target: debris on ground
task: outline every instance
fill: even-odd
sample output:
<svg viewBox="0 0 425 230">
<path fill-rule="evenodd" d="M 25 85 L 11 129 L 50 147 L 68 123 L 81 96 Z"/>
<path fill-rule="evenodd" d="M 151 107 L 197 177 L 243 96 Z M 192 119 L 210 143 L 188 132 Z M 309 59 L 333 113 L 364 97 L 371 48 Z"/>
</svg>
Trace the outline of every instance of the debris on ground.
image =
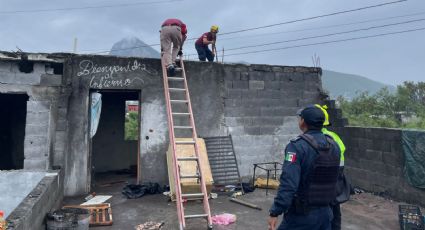
<svg viewBox="0 0 425 230">
<path fill-rule="evenodd" d="M 136 226 L 136 230 L 157 230 L 162 229 L 162 227 L 164 224 L 164 222 L 162 222 L 158 223 L 150 221 L 148 222 L 147 222 L 143 224 L 138 225 Z"/>
<path fill-rule="evenodd" d="M 399 205 L 399 221 L 401 230 L 420 229 L 424 229 L 424 221 L 419 206 L 413 205 Z"/>
<path fill-rule="evenodd" d="M 239 196 L 242 196 L 244 194 L 240 191 L 238 192 L 234 192 L 231 197 L 235 198 Z"/>
<path fill-rule="evenodd" d="M 139 198 L 147 194 L 157 194 L 162 193 L 162 190 L 158 183 L 147 183 L 145 184 L 141 184 L 139 185 L 135 184 L 131 184 L 127 185 L 123 188 L 122 193 L 123 194 L 129 199 L 134 199 Z"/>
<path fill-rule="evenodd" d="M 230 201 L 246 206 L 254 209 L 261 210 L 262 210 L 262 208 L 256 205 L 242 200 L 235 198 L 231 198 Z"/>
<path fill-rule="evenodd" d="M 352 194 L 360 194 L 365 192 L 365 191 L 359 188 L 355 187 L 354 186 Z"/>
<path fill-rule="evenodd" d="M 212 220 L 213 224 L 218 225 L 228 225 L 233 223 L 236 222 L 236 215 L 232 214 L 225 213 L 223 214 L 212 216 Z"/>
<path fill-rule="evenodd" d="M 256 179 L 254 184 L 255 186 L 255 187 L 267 189 L 267 188 L 272 189 L 276 189 L 278 188 L 280 183 L 277 180 L 269 178 L 268 183 L 266 178 L 262 178 L 260 177 Z"/>
<path fill-rule="evenodd" d="M 113 197 L 110 195 L 98 195 L 85 202 L 79 205 L 85 206 L 83 205 L 88 205 L 101 204 L 108 200 L 109 199 Z"/>
<path fill-rule="evenodd" d="M 113 224 L 112 213 L 111 204 L 109 203 L 102 203 L 104 204 L 83 205 L 85 206 L 74 205 L 70 205 L 64 206 L 62 209 L 64 210 L 75 209 L 83 209 L 88 210 L 90 219 L 89 220 L 89 226 L 109 226 Z"/>
<path fill-rule="evenodd" d="M 210 198 L 213 199 L 217 199 L 218 198 L 218 194 L 216 193 L 210 193 Z"/>
</svg>

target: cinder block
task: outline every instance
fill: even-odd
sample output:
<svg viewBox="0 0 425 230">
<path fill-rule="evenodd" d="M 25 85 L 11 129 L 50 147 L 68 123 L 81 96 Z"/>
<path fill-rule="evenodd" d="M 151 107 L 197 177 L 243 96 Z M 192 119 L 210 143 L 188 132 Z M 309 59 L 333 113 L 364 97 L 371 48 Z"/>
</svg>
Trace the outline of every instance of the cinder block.
<svg viewBox="0 0 425 230">
<path fill-rule="evenodd" d="M 266 81 L 264 87 L 266 89 L 276 90 L 280 90 L 280 81 Z"/>
<path fill-rule="evenodd" d="M 252 64 L 251 66 L 250 64 L 250 69 L 251 71 L 266 72 L 270 72 L 271 70 L 271 66 L 258 64 Z"/>
<path fill-rule="evenodd" d="M 276 129 L 276 127 L 274 126 L 260 126 L 260 129 L 261 135 L 270 135 L 275 133 Z"/>
<path fill-rule="evenodd" d="M 294 67 L 290 67 L 286 66 L 282 68 L 285 68 L 282 70 L 286 73 L 290 73 L 295 72 L 295 68 Z"/>
<path fill-rule="evenodd" d="M 308 67 L 304 67 L 298 66 L 299 67 L 295 67 L 295 72 L 300 73 L 309 73 L 310 71 Z"/>
<path fill-rule="evenodd" d="M 65 131 L 67 127 L 67 120 L 65 119 L 58 119 L 58 120 L 56 124 L 56 130 L 59 131 Z"/>
<path fill-rule="evenodd" d="M 48 74 L 42 74 L 41 77 L 40 81 L 40 85 L 49 86 L 61 86 L 62 84 L 62 75 Z"/>
<path fill-rule="evenodd" d="M 25 159 L 45 159 L 48 153 L 48 146 L 46 145 L 40 145 L 36 146 L 32 146 L 31 148 L 26 148 L 24 153 Z"/>
<path fill-rule="evenodd" d="M 25 127 L 25 135 L 36 136 L 43 136 L 47 135 L 48 130 L 48 126 L 46 125 L 37 125 L 27 124 Z"/>
<path fill-rule="evenodd" d="M 239 80 L 236 80 L 232 81 L 232 88 L 235 89 L 248 89 L 248 81 L 241 81 L 243 80 L 237 81 Z"/>
<path fill-rule="evenodd" d="M 368 149 L 367 148 L 365 157 L 367 160 L 378 161 L 382 161 L 382 153 L 381 151 L 377 151 Z"/>
<path fill-rule="evenodd" d="M 47 159 L 42 160 L 38 159 L 25 159 L 24 162 L 24 169 L 29 170 L 46 170 L 47 168 Z"/>
<path fill-rule="evenodd" d="M 275 80 L 277 81 L 288 82 L 290 77 L 290 73 L 282 72 L 276 72 L 275 75 Z"/>
<path fill-rule="evenodd" d="M 254 89 L 244 89 L 240 92 L 242 92 L 242 99 L 252 99 L 257 98 L 258 91 Z"/>
<path fill-rule="evenodd" d="M 242 126 L 238 126 L 234 127 L 230 127 L 228 128 L 229 132 L 232 136 L 235 135 L 244 135 L 245 133 L 244 127 Z"/>
<path fill-rule="evenodd" d="M 264 81 L 254 80 L 249 80 L 249 89 L 252 90 L 263 90 L 265 88 L 265 84 Z"/>
<path fill-rule="evenodd" d="M 261 130 L 260 126 L 252 126 L 250 127 L 244 127 L 244 132 L 248 135 L 261 135 Z"/>
<path fill-rule="evenodd" d="M 243 90 L 237 89 L 226 89 L 226 93 L 225 98 L 237 99 L 241 99 L 242 91 Z"/>
<path fill-rule="evenodd" d="M 273 72 L 283 72 L 283 68 L 278 66 L 273 66 L 272 69 Z"/>
<path fill-rule="evenodd" d="M 49 122 L 50 116 L 49 112 L 36 112 L 38 113 L 32 112 L 27 112 L 26 122 L 27 124 L 45 126 L 49 125 Z"/>
<path fill-rule="evenodd" d="M 243 108 L 243 110 L 242 115 L 245 116 L 260 116 L 260 109 L 258 108 L 253 107 L 249 108 Z"/>
<path fill-rule="evenodd" d="M 241 75 L 240 80 L 247 81 L 249 80 L 249 72 L 241 72 Z"/>
<path fill-rule="evenodd" d="M 229 71 L 225 70 L 225 78 L 226 82 L 227 80 L 231 81 L 236 80 L 240 80 L 241 78 L 241 73 L 236 71 Z"/>
<path fill-rule="evenodd" d="M 403 167 L 404 163 L 402 159 L 402 158 L 401 154 L 390 152 L 383 152 L 382 154 L 383 162 L 388 165 L 395 167 Z"/>
<path fill-rule="evenodd" d="M 41 112 L 49 112 L 50 110 L 50 108 L 51 102 L 47 101 L 27 101 L 27 112 L 32 112 L 36 113 Z"/>
<path fill-rule="evenodd" d="M 239 117 L 243 115 L 243 111 L 242 108 L 236 107 L 225 107 L 224 111 L 225 113 L 225 117 Z"/>
</svg>

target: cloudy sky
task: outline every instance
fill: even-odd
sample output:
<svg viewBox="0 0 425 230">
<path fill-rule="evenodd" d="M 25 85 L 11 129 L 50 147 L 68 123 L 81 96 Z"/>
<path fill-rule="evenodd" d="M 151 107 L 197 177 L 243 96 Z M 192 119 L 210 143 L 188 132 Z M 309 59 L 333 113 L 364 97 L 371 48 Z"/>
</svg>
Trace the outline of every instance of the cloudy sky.
<svg viewBox="0 0 425 230">
<path fill-rule="evenodd" d="M 18 47 L 26 52 L 72 52 L 74 38 L 78 38 L 78 53 L 94 53 L 109 50 L 114 43 L 125 37 L 136 36 L 148 44 L 159 44 L 159 28 L 164 19 L 173 17 L 182 19 L 188 26 L 188 38 L 198 37 L 213 24 L 220 25 L 220 33 L 224 33 L 334 13 L 389 2 L 396 0 L 249 0 L 216 0 L 212 1 L 196 0 L 95 0 L 85 1 L 45 0 L 41 1 L 25 0 L 2 0 L 0 4 L 0 50 L 13 51 Z M 312 57 L 315 54 L 320 57 L 321 67 L 325 69 L 360 75 L 382 82 L 395 85 L 407 80 L 416 81 L 425 81 L 424 67 L 425 51 L 425 0 L 408 0 L 402 2 L 369 9 L 265 28 L 220 36 L 217 44 L 218 50 L 225 49 L 224 61 L 235 62 L 242 61 L 254 63 L 313 66 Z M 372 38 L 313 45 L 308 44 L 320 43 L 416 29 L 422 30 Z M 195 53 L 193 41 L 188 41 L 184 48 L 185 55 Z M 248 48 L 239 48 L 245 46 L 258 45 L 275 42 L 283 42 L 278 44 Z M 265 50 L 273 51 L 245 54 L 240 53 Z M 328 37 L 327 34 L 342 33 Z M 322 36 L 318 38 L 308 38 Z"/>
</svg>

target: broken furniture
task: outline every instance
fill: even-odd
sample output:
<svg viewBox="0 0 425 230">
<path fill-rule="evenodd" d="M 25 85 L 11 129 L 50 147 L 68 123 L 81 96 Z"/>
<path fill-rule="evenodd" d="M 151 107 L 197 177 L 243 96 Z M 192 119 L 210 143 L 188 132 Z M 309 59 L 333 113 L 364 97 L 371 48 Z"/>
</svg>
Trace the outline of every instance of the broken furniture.
<svg viewBox="0 0 425 230">
<path fill-rule="evenodd" d="M 266 171 L 267 175 L 266 180 L 266 195 L 268 195 L 269 183 L 270 176 L 271 172 L 274 172 L 274 176 L 273 179 L 277 180 L 277 171 L 281 170 L 283 165 L 282 163 L 276 162 L 270 162 L 266 163 L 262 163 L 252 164 L 254 165 L 253 176 L 253 186 L 255 186 L 256 169 L 258 168 Z M 280 168 L 277 167 L 280 166 Z"/>
<path fill-rule="evenodd" d="M 90 217 L 89 223 L 90 227 L 95 226 L 109 226 L 113 224 L 112 213 L 112 211 L 110 203 L 102 203 L 104 204 L 82 205 L 70 205 L 62 207 L 65 208 L 80 208 L 88 210 Z"/>
</svg>

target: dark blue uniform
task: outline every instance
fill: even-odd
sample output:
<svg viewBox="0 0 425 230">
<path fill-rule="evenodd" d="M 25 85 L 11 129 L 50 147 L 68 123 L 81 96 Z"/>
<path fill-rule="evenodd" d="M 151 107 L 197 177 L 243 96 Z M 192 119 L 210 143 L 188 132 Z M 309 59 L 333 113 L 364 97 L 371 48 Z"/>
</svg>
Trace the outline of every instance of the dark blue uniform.
<svg viewBox="0 0 425 230">
<path fill-rule="evenodd" d="M 331 222 L 333 218 L 332 212 L 329 206 L 322 206 L 310 207 L 308 212 L 305 214 L 299 214 L 295 213 L 294 200 L 294 196 L 303 193 L 306 189 L 308 175 L 311 173 L 313 164 L 318 154 L 316 150 L 305 140 L 299 137 L 297 137 L 290 142 L 286 147 L 285 152 L 285 160 L 282 169 L 282 174 L 280 178 L 280 184 L 277 195 L 269 212 L 275 216 L 284 214 L 284 219 L 278 229 L 279 230 L 289 229 L 294 230 L 331 230 Z M 321 146 L 326 146 L 328 142 L 325 135 L 319 130 L 310 130 L 305 133 L 310 134 L 317 142 Z M 340 155 L 338 147 L 332 149 L 331 154 Z M 332 145 L 336 145 L 333 141 Z"/>
</svg>

